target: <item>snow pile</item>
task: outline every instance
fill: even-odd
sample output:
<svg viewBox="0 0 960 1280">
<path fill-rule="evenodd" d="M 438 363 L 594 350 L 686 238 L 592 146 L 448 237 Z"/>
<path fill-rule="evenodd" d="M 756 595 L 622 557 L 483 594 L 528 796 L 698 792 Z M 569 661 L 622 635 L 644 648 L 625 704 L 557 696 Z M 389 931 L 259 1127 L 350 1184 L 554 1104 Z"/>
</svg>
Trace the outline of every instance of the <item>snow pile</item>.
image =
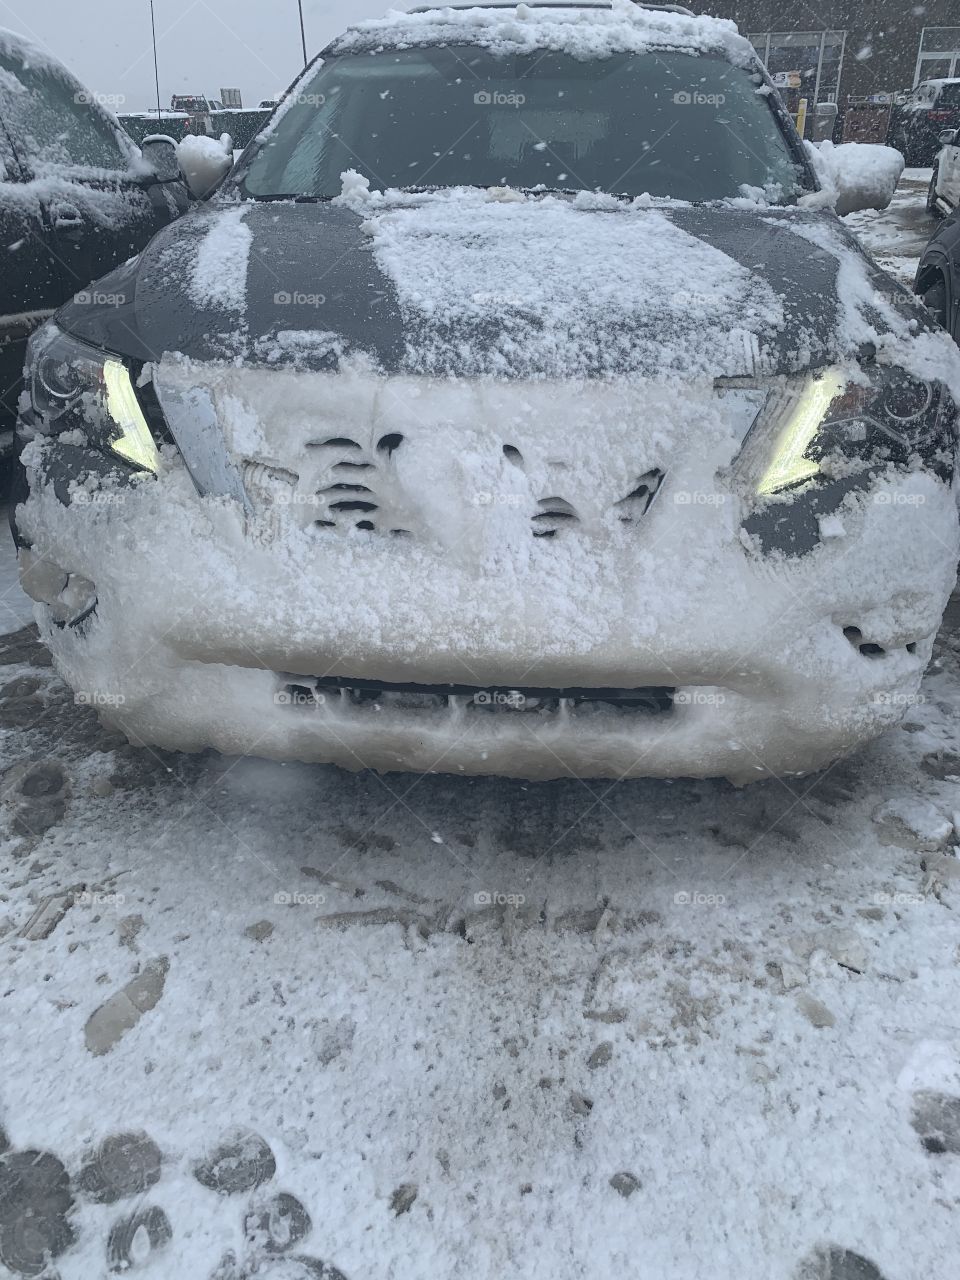
<svg viewBox="0 0 960 1280">
<path fill-rule="evenodd" d="M 890 203 L 904 168 L 904 160 L 899 151 L 887 146 L 861 143 L 847 143 L 835 145 L 828 140 L 815 145 L 805 144 L 822 186 L 835 203 L 836 211 L 841 216 L 864 208 L 885 209 Z"/>
<path fill-rule="evenodd" d="M 341 174 L 341 192 L 334 202 L 345 204 L 349 207 L 356 207 L 357 203 L 363 204 L 370 198 L 370 180 L 354 169 L 349 169 Z"/>
<path fill-rule="evenodd" d="M 199 247 L 190 280 L 189 289 L 191 300 L 200 308 L 214 307 L 244 313 L 246 306 L 247 268 L 253 233 L 243 224 L 247 211 L 243 207 L 229 210 L 213 221 Z"/>
<path fill-rule="evenodd" d="M 761 339 L 784 324 L 783 306 L 768 283 L 718 249 L 677 227 L 658 211 L 631 206 L 606 215 L 553 198 L 503 201 L 479 192 L 456 190 L 418 201 L 418 207 L 392 207 L 366 221 L 379 268 L 395 283 L 405 322 L 408 366 L 414 372 L 441 374 L 456 366 L 469 375 L 499 374 L 572 378 L 593 370 L 621 376 L 657 368 L 662 375 L 715 376 L 744 368 L 744 351 L 758 351 Z M 664 262 L 684 263 L 672 287 L 665 287 Z M 494 340 L 486 340 L 494 327 L 500 328 Z M 703 341 L 706 326 L 715 340 Z"/>
<path fill-rule="evenodd" d="M 735 23 L 725 19 L 643 9 L 628 0 L 614 0 L 611 9 L 583 9 L 532 8 L 522 3 L 513 8 L 432 9 L 418 14 L 391 10 L 385 17 L 358 22 L 334 42 L 330 51 L 335 54 L 381 48 L 403 48 L 416 45 L 469 44 L 485 48 L 502 57 L 550 49 L 585 60 L 620 53 L 643 53 L 655 49 L 700 54 L 719 54 L 744 67 L 755 62 L 755 53 L 749 41 L 739 35 Z"/>
<path fill-rule="evenodd" d="M 201 135 L 188 135 L 178 144 L 177 151 L 178 162 L 192 192 L 198 198 L 203 198 L 219 183 L 231 167 L 232 159 L 231 151 L 225 148 L 224 141 L 228 135 L 219 140 Z"/>
</svg>

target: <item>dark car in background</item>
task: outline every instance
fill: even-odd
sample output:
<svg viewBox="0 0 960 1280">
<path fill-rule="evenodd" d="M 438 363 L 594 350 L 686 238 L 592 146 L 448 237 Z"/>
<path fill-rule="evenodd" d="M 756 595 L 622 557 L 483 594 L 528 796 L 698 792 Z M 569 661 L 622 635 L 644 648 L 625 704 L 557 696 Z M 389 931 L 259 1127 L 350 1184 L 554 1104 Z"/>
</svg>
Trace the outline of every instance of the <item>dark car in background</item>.
<svg viewBox="0 0 960 1280">
<path fill-rule="evenodd" d="M 143 248 L 153 235 L 188 207 L 188 191 L 181 177 L 173 171 L 163 182 L 117 122 L 63 66 L 21 36 L 0 29 L 0 461 L 12 452 L 16 411 L 27 339 L 32 331 L 68 299 Z"/>
<path fill-rule="evenodd" d="M 927 245 L 921 257 L 914 285 L 915 292 L 920 295 L 927 307 L 956 341 L 960 344 L 960 210 L 955 209 L 951 216 L 940 223 Z"/>
<path fill-rule="evenodd" d="M 960 128 L 960 78 L 924 80 L 892 109 L 887 142 L 903 154 L 908 167 L 923 167 L 932 165 L 941 146 L 940 134 L 946 130 Z"/>
</svg>

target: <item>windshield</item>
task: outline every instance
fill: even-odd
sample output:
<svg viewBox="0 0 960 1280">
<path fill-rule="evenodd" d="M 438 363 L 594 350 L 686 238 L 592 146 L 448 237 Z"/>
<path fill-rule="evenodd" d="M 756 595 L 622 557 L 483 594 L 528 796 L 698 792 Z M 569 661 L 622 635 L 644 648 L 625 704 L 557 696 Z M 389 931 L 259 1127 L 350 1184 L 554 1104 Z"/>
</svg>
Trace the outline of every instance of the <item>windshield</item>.
<svg viewBox="0 0 960 1280">
<path fill-rule="evenodd" d="M 772 201 L 789 202 L 809 183 L 767 99 L 748 72 L 719 58 L 672 53 L 621 54 L 588 61 L 551 51 L 504 57 L 474 46 L 446 46 L 346 55 L 329 60 L 299 91 L 272 131 L 244 163 L 236 178 L 242 193 L 251 196 L 332 198 L 341 192 L 341 174 L 355 168 L 376 189 L 469 185 L 556 188 L 706 201 L 741 195 L 744 188 L 761 189 Z"/>
</svg>

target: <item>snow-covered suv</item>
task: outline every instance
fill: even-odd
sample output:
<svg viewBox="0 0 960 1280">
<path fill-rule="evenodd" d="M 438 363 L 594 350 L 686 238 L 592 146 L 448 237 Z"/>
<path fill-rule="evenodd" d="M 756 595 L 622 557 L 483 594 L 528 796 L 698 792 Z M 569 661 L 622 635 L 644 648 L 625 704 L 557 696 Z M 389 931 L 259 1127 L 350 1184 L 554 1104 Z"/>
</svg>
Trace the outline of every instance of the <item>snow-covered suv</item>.
<svg viewBox="0 0 960 1280">
<path fill-rule="evenodd" d="M 67 307 L 32 341 L 25 453 L 29 490 L 17 513 L 22 576 L 61 674 L 91 704 L 138 742 L 379 768 L 529 776 L 725 775 L 737 781 L 814 769 L 897 722 L 916 694 L 954 578 L 959 542 L 954 491 L 960 354 L 913 297 L 875 266 L 839 222 L 773 85 L 732 23 L 617 1 L 603 8 L 480 8 L 395 14 L 351 28 L 303 75 L 216 195 L 99 286 L 121 305 Z M 842 186 L 844 149 L 830 153 Z"/>
</svg>

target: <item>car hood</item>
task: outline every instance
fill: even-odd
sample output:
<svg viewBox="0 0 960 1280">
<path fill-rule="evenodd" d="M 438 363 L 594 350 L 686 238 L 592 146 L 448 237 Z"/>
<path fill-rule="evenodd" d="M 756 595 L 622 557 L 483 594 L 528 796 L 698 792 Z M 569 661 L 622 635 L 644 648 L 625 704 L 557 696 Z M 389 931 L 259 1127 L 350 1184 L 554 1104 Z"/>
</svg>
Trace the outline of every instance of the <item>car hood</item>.
<svg viewBox="0 0 960 1280">
<path fill-rule="evenodd" d="M 922 310 L 869 260 L 831 212 L 809 210 L 614 202 L 601 197 L 523 197 L 514 192 L 461 194 L 325 203 L 213 201 L 159 233 L 141 255 L 63 308 L 57 322 L 78 337 L 139 362 L 179 353 L 196 360 L 326 369 L 357 357 L 384 374 L 410 373 L 458 377 L 720 377 L 796 371 L 855 354 L 858 325 L 850 325 L 838 282 L 851 255 L 857 259 L 861 316 L 878 335 L 890 330 L 890 308 L 927 327 Z"/>
</svg>

